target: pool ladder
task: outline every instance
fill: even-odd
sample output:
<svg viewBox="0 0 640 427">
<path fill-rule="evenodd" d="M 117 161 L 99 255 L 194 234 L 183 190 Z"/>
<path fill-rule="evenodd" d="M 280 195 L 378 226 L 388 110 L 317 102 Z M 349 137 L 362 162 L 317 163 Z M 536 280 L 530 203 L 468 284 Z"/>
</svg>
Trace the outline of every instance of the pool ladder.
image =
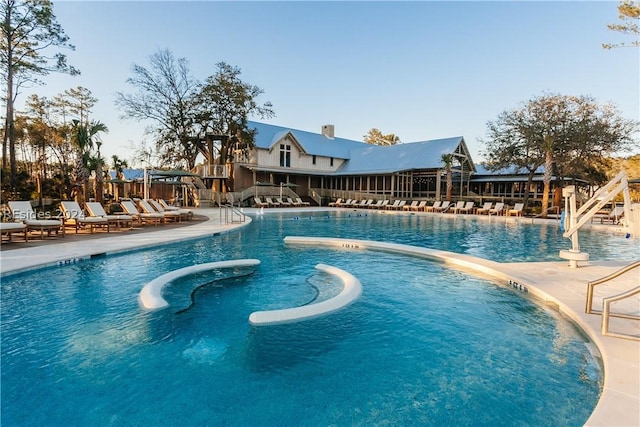
<svg viewBox="0 0 640 427">
<path fill-rule="evenodd" d="M 611 311 L 611 304 L 631 297 L 640 293 L 640 285 L 613 296 L 606 297 L 602 299 L 602 310 L 597 310 L 593 308 L 593 296 L 595 286 L 606 283 L 640 266 L 640 261 L 636 261 L 609 275 L 588 283 L 586 306 L 586 314 L 601 314 L 602 318 L 601 325 L 601 331 L 602 335 L 635 340 L 640 341 L 640 336 L 618 332 L 613 332 L 609 330 L 609 323 L 610 317 L 614 317 L 635 320 L 640 320 L 640 316 L 635 314 L 619 313 Z"/>
</svg>

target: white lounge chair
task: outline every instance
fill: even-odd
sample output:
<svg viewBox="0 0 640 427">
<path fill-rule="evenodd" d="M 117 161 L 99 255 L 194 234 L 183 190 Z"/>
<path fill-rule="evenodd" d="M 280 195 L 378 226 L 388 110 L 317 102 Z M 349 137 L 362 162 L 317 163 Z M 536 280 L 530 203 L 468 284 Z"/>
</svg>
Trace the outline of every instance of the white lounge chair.
<svg viewBox="0 0 640 427">
<path fill-rule="evenodd" d="M 254 206 L 257 207 L 269 207 L 269 204 L 261 199 L 260 197 L 254 197 Z"/>
<path fill-rule="evenodd" d="M 27 232 L 34 230 L 35 231 L 39 230 L 41 239 L 44 239 L 44 231 L 46 231 L 49 238 L 53 232 L 57 235 L 61 232 L 64 237 L 64 232 L 63 221 L 56 219 L 39 219 L 32 207 L 30 201 L 9 201 L 8 204 L 12 217 L 14 221 L 24 223 L 27 227 Z"/>
<path fill-rule="evenodd" d="M 189 215 L 192 214 L 190 210 L 183 210 L 179 208 L 175 207 L 171 207 L 167 208 L 158 201 L 151 199 L 145 199 L 150 204 L 153 209 L 159 213 L 163 214 L 168 213 L 173 215 L 178 214 L 178 221 L 187 220 L 189 219 Z"/>
<path fill-rule="evenodd" d="M 295 200 L 289 197 L 285 199 L 287 200 L 286 201 L 290 203 L 292 207 L 298 207 L 303 206 L 300 204 Z"/>
<path fill-rule="evenodd" d="M 458 201 L 455 206 L 454 206 L 450 208 L 453 213 L 455 214 L 459 213 L 460 210 L 464 209 L 465 203 L 465 201 Z"/>
<path fill-rule="evenodd" d="M 610 222 L 613 224 L 617 224 L 621 221 L 620 220 L 624 214 L 624 206 L 617 206 L 612 209 L 610 213 L 605 216 L 600 217 L 601 223 Z"/>
<path fill-rule="evenodd" d="M 426 206 L 426 200 L 421 200 L 418 205 L 414 207 L 411 207 L 411 210 L 414 211 L 419 211 L 423 210 Z"/>
<path fill-rule="evenodd" d="M 179 213 L 170 211 L 166 211 L 163 209 L 158 209 L 157 205 L 153 204 L 151 199 L 138 200 L 138 204 L 144 213 L 156 213 L 162 215 L 164 222 L 178 222 L 182 219 Z"/>
<path fill-rule="evenodd" d="M 434 212 L 438 209 L 439 209 L 442 204 L 442 201 L 435 201 L 432 206 L 425 206 L 424 211 L 427 212 Z"/>
<path fill-rule="evenodd" d="M 108 220 L 110 224 L 114 224 L 117 228 L 128 225 L 130 229 L 133 228 L 133 217 L 129 215 L 123 214 L 115 214 L 111 215 L 106 213 L 101 203 L 97 202 L 88 202 L 84 204 L 90 217 L 99 217 L 104 218 Z"/>
<path fill-rule="evenodd" d="M 269 207 L 279 207 L 280 205 L 280 203 L 279 202 L 275 202 L 269 197 L 265 197 L 265 201 L 268 203 Z"/>
<path fill-rule="evenodd" d="M 409 211 L 414 209 L 412 208 L 417 208 L 419 202 L 415 200 L 413 201 L 412 201 L 410 205 L 404 205 L 403 207 L 403 211 Z"/>
<path fill-rule="evenodd" d="M 504 212 L 504 203 L 498 202 L 497 202 L 494 208 L 489 209 L 489 215 L 502 215 Z"/>
<path fill-rule="evenodd" d="M 459 210 L 459 213 L 469 214 L 469 213 L 473 212 L 474 207 L 474 203 L 473 201 L 469 201 L 467 202 L 466 202 L 464 207 Z"/>
<path fill-rule="evenodd" d="M 338 198 L 335 202 L 331 202 L 327 205 L 330 207 L 336 207 L 342 203 L 343 199 L 344 198 Z"/>
<path fill-rule="evenodd" d="M 24 237 L 24 241 L 28 243 L 28 230 L 27 225 L 23 223 L 11 222 L 0 222 L 0 235 L 9 237 L 7 241 L 12 241 L 13 234 L 22 234 Z"/>
<path fill-rule="evenodd" d="M 523 213 L 524 203 L 516 203 L 512 209 L 508 209 L 506 215 L 509 216 L 523 216 Z"/>
<path fill-rule="evenodd" d="M 385 209 L 390 210 L 395 210 L 398 206 L 400 204 L 400 200 L 398 199 L 396 199 L 393 204 L 387 205 L 386 204 Z"/>
<path fill-rule="evenodd" d="M 275 199 L 277 203 L 278 203 L 282 206 L 286 207 L 290 207 L 293 205 L 287 201 L 286 201 L 282 198 L 279 197 Z"/>
<path fill-rule="evenodd" d="M 451 202 L 449 201 L 443 201 L 441 205 L 440 206 L 436 208 L 435 206 L 432 211 L 442 213 L 446 211 L 450 208 L 451 204 Z"/>
<path fill-rule="evenodd" d="M 163 215 L 158 213 L 154 213 L 140 212 L 132 200 L 121 200 L 120 203 L 122 207 L 124 212 L 128 215 L 132 216 L 134 220 L 137 219 L 140 224 L 145 223 L 152 223 L 156 225 L 160 224 L 164 219 Z"/>
<path fill-rule="evenodd" d="M 108 233 L 110 230 L 110 223 L 106 218 L 98 217 L 90 217 L 85 215 L 84 212 L 77 202 L 73 201 L 61 201 L 60 205 L 63 217 L 64 225 L 65 227 L 69 225 L 73 226 L 77 234 L 80 228 L 88 228 L 91 234 L 93 233 L 95 228 L 106 228 Z"/>
<path fill-rule="evenodd" d="M 489 210 L 492 208 L 493 204 L 492 202 L 485 202 L 482 207 L 479 207 L 475 210 L 475 214 L 489 214 Z"/>
<path fill-rule="evenodd" d="M 377 200 L 377 202 L 370 205 L 369 208 L 372 209 L 377 209 L 381 207 L 383 202 L 383 200 L 381 199 L 379 200 Z"/>
<path fill-rule="evenodd" d="M 191 209 L 180 207 L 170 205 L 163 199 L 157 199 L 157 203 L 159 203 L 165 210 L 170 211 L 174 211 L 179 212 L 182 218 L 182 219 L 191 220 L 193 217 L 193 212 Z"/>
<path fill-rule="evenodd" d="M 309 202 L 303 201 L 300 197 L 296 197 L 295 199 L 299 206 L 309 206 L 312 204 Z"/>
</svg>

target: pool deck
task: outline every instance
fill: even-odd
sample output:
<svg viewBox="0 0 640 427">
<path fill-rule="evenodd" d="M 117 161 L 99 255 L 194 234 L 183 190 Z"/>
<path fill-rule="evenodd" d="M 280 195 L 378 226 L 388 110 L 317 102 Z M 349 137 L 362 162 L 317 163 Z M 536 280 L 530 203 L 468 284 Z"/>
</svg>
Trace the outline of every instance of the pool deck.
<svg viewBox="0 0 640 427">
<path fill-rule="evenodd" d="M 594 411 L 585 426 L 640 426 L 640 342 L 601 335 L 601 316 L 585 314 L 585 306 L 587 283 L 608 275 L 631 263 L 638 254 L 629 254 L 630 261 L 588 261 L 575 269 L 569 268 L 566 261 L 548 262 L 501 263 L 468 256 L 440 251 L 440 256 L 445 262 L 488 275 L 518 290 L 521 288 L 547 306 L 561 312 L 582 328 L 599 349 L 604 369 L 604 384 L 601 397 Z M 194 209 L 195 213 L 209 218 L 173 227 L 157 226 L 144 226 L 142 232 L 96 233 L 92 235 L 62 237 L 40 241 L 2 243 L 0 255 L 0 275 L 27 270 L 40 266 L 70 263 L 87 258 L 228 232 L 251 222 L 225 224 L 218 209 Z M 640 273 L 633 271 L 597 289 L 593 305 L 599 309 L 603 297 L 617 294 L 640 284 Z M 640 321 L 611 318 L 610 330 L 640 335 Z M 333 208 L 301 208 L 301 212 L 337 210 Z M 633 299 L 631 309 L 636 314 L 640 313 L 639 300 Z M 531 221 L 530 218 L 508 217 L 505 221 Z M 247 214 L 260 214 L 257 209 L 244 209 Z M 269 209 L 264 212 L 278 212 L 280 209 Z M 400 212 L 384 212 L 390 214 L 408 214 Z M 281 209 L 292 213 L 292 208 Z M 426 215 L 444 215 L 427 213 Z"/>
</svg>

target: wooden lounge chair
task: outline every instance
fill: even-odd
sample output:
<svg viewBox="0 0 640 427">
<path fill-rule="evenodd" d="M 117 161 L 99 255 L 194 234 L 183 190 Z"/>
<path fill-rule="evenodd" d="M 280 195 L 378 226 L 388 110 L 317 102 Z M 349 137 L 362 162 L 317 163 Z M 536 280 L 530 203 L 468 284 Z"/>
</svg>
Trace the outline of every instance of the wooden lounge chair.
<svg viewBox="0 0 640 427">
<path fill-rule="evenodd" d="M 144 199 L 138 201 L 138 205 L 142 210 L 143 212 L 148 213 L 156 213 L 162 215 L 164 222 L 180 222 L 181 218 L 180 214 L 176 212 L 166 211 L 163 209 L 159 210 L 152 204 L 150 199 Z"/>
<path fill-rule="evenodd" d="M 90 217 L 99 217 L 107 219 L 109 223 L 115 225 L 117 229 L 123 226 L 129 225 L 129 228 L 133 228 L 133 217 L 129 215 L 123 214 L 117 214 L 111 215 L 107 214 L 103 207 L 101 203 L 97 202 L 88 202 L 84 204 Z"/>
<path fill-rule="evenodd" d="M 412 201 L 410 205 L 407 205 L 403 206 L 403 211 L 408 211 L 412 210 L 417 207 L 419 202 L 414 200 L 415 201 Z"/>
<path fill-rule="evenodd" d="M 254 206 L 257 207 L 269 207 L 269 203 L 264 201 L 259 197 L 254 197 Z"/>
<path fill-rule="evenodd" d="M 299 206 L 309 206 L 312 204 L 309 202 L 303 201 L 300 197 L 296 197 L 295 201 L 296 200 Z"/>
<path fill-rule="evenodd" d="M 508 209 L 506 213 L 507 216 L 523 216 L 523 211 L 524 203 L 516 203 L 512 209 Z"/>
<path fill-rule="evenodd" d="M 458 213 L 467 214 L 473 212 L 474 207 L 474 203 L 473 201 L 469 201 L 465 203 L 464 207 L 458 210 Z"/>
<path fill-rule="evenodd" d="M 393 204 L 392 204 L 385 206 L 385 209 L 388 210 L 395 210 L 398 205 L 400 204 L 400 200 L 398 199 L 396 199 Z"/>
<path fill-rule="evenodd" d="M 30 201 L 9 201 L 8 204 L 12 217 L 15 222 L 20 222 L 25 224 L 27 228 L 27 232 L 40 230 L 40 238 L 43 239 L 45 230 L 47 233 L 47 237 L 51 237 L 53 232 L 57 235 L 61 232 L 64 237 L 64 231 L 63 222 L 58 219 L 38 219 L 36 213 L 33 209 Z"/>
<path fill-rule="evenodd" d="M 491 215 L 498 215 L 496 216 L 503 215 L 504 213 L 504 203 L 500 202 L 497 202 L 494 208 L 491 209 L 490 208 L 488 213 L 491 217 Z"/>
<path fill-rule="evenodd" d="M 126 214 L 131 216 L 135 220 L 137 219 L 140 224 L 145 223 L 151 223 L 157 225 L 164 221 L 164 216 L 158 213 L 154 213 L 140 212 L 132 200 L 121 200 L 120 204 Z"/>
<path fill-rule="evenodd" d="M 279 197 L 275 199 L 277 203 L 278 203 L 282 206 L 286 207 L 290 207 L 293 205 L 287 201 L 286 201 L 282 198 Z"/>
<path fill-rule="evenodd" d="M 91 234 L 93 233 L 95 228 L 105 228 L 108 233 L 110 230 L 110 223 L 106 218 L 98 217 L 90 217 L 85 215 L 83 210 L 82 210 L 77 202 L 73 201 L 61 201 L 60 205 L 63 217 L 64 227 L 70 225 L 74 227 L 77 235 L 80 228 L 88 228 Z"/>
<path fill-rule="evenodd" d="M 0 222 L 0 236 L 7 236 L 9 242 L 12 241 L 13 234 L 22 234 L 24 237 L 24 241 L 28 243 L 28 230 L 27 225 L 23 223 L 13 222 Z"/>
<path fill-rule="evenodd" d="M 435 212 L 443 213 L 449 209 L 451 205 L 451 202 L 449 201 L 443 201 L 441 205 L 438 207 L 434 207 L 433 210 Z"/>
<path fill-rule="evenodd" d="M 624 214 L 624 206 L 617 206 L 613 208 L 609 214 L 600 217 L 601 223 L 610 222 L 613 224 L 617 224 L 621 221 L 620 220 Z"/>
<path fill-rule="evenodd" d="M 475 211 L 475 214 L 489 214 L 489 210 L 492 208 L 493 204 L 492 202 L 485 202 L 482 207 L 478 207 Z"/>
<path fill-rule="evenodd" d="M 374 209 L 385 209 L 387 205 L 388 207 L 389 201 L 390 200 L 385 199 L 383 200 L 378 201 L 378 203 L 370 205 L 369 208 Z"/>
<path fill-rule="evenodd" d="M 464 209 L 465 203 L 465 201 L 458 201 L 455 206 L 451 207 L 450 210 L 455 214 L 459 213 L 460 209 Z"/>
<path fill-rule="evenodd" d="M 414 207 L 410 207 L 411 211 L 419 211 L 423 210 L 426 206 L 427 201 L 425 200 L 421 200 L 418 205 Z"/>
<path fill-rule="evenodd" d="M 442 201 L 435 201 L 432 206 L 425 206 L 424 211 L 427 212 L 435 212 L 437 208 L 438 210 L 442 204 Z"/>
<path fill-rule="evenodd" d="M 166 212 L 177 214 L 179 215 L 179 221 L 184 220 L 190 220 L 194 214 L 188 209 L 183 209 L 176 207 L 170 206 L 164 207 L 166 206 L 158 201 L 152 199 L 148 199 L 147 202 L 151 205 L 153 209 L 160 213 L 164 214 Z"/>
<path fill-rule="evenodd" d="M 280 203 L 276 201 L 275 203 L 272 199 L 273 198 L 267 197 L 265 197 L 265 201 L 268 203 L 269 207 L 279 207 L 280 205 Z"/>
<path fill-rule="evenodd" d="M 168 211 L 175 211 L 180 213 L 183 219 L 191 220 L 193 217 L 193 212 L 191 209 L 180 207 L 170 205 L 163 199 L 157 199 L 157 203 L 159 203 L 162 207 L 163 208 Z"/>
<path fill-rule="evenodd" d="M 295 200 L 291 198 L 286 198 L 286 201 L 290 203 L 292 207 L 298 207 L 303 206 Z"/>
</svg>

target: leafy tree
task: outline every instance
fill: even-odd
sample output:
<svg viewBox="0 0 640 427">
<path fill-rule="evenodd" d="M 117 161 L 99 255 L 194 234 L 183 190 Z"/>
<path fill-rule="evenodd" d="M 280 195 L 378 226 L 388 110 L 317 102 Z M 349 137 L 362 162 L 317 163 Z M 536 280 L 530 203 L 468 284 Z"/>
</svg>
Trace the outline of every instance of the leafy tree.
<svg viewBox="0 0 640 427">
<path fill-rule="evenodd" d="M 372 128 L 368 133 L 363 136 L 365 142 L 370 144 L 384 146 L 395 145 L 401 142 L 398 136 L 394 134 L 383 135 L 380 130 L 376 128 Z"/>
<path fill-rule="evenodd" d="M 88 89 L 81 86 L 67 90 L 62 94 L 57 96 L 55 100 L 63 115 L 69 114 L 74 117 L 82 123 L 88 123 L 91 110 L 94 107 L 98 100 L 92 96 L 92 92 Z"/>
<path fill-rule="evenodd" d="M 209 147 L 203 144 L 201 138 L 198 142 L 198 150 L 211 159 L 217 158 L 217 163 L 223 165 L 227 163 L 234 150 L 245 150 L 254 146 L 254 131 L 249 129 L 247 123 L 249 116 L 256 116 L 260 118 L 272 118 L 275 114 L 269 101 L 259 105 L 256 99 L 265 92 L 258 87 L 245 82 L 240 79 L 241 70 L 224 62 L 216 63 L 217 72 L 206 79 L 197 97 L 198 115 L 201 131 L 206 135 L 214 134 L 217 140 L 212 145 L 213 152 L 209 152 Z M 228 183 L 230 187 L 234 187 L 232 183 Z"/>
<path fill-rule="evenodd" d="M 605 167 L 606 163 L 605 159 L 612 154 L 638 146 L 633 136 L 639 126 L 636 121 L 623 119 L 612 104 L 599 105 L 591 96 L 567 96 L 556 94 L 548 94 L 531 99 L 519 108 L 502 112 L 496 120 L 487 122 L 488 138 L 485 142 L 485 156 L 488 160 L 488 169 L 495 170 L 511 168 L 528 171 L 528 179 L 525 203 L 528 198 L 528 191 L 535 173 L 541 166 L 550 161 L 555 175 L 559 177 L 570 176 L 599 184 L 606 181 Z"/>
<path fill-rule="evenodd" d="M 79 71 L 68 65 L 64 54 L 60 53 L 49 54 L 52 48 L 75 49 L 54 16 L 51 0 L 1 0 L 0 7 L 2 34 L 0 42 L 0 63 L 2 67 L 2 76 L 6 84 L 6 110 L 3 140 L 3 168 L 6 167 L 7 147 L 9 151 L 10 187 L 15 188 L 17 172 L 15 148 L 16 137 L 14 104 L 21 87 L 28 84 L 40 84 L 38 77 L 45 76 L 54 71 L 77 75 Z"/>
<path fill-rule="evenodd" d="M 149 57 L 149 68 L 134 64 L 132 68 L 133 76 L 127 79 L 127 83 L 137 91 L 129 94 L 118 92 L 116 96 L 116 104 L 124 111 L 123 118 L 147 121 L 154 123 L 146 132 L 154 135 L 156 148 L 163 163 L 177 165 L 183 163 L 190 169 L 194 167 L 198 151 L 194 147 L 194 137 L 198 131 L 195 127 L 195 113 L 194 98 L 198 89 L 198 83 L 191 75 L 186 58 L 176 59 L 169 50 L 160 50 Z"/>
<path fill-rule="evenodd" d="M 640 1 L 626 0 L 622 0 L 618 6 L 618 17 L 622 23 L 614 24 L 608 24 L 607 28 L 613 31 L 619 32 L 626 35 L 640 37 L 640 27 L 638 23 L 640 16 Z M 602 44 L 603 48 L 610 49 L 620 47 L 640 47 L 640 39 L 637 38 L 628 44 L 623 42 L 616 44 Z"/>
</svg>

